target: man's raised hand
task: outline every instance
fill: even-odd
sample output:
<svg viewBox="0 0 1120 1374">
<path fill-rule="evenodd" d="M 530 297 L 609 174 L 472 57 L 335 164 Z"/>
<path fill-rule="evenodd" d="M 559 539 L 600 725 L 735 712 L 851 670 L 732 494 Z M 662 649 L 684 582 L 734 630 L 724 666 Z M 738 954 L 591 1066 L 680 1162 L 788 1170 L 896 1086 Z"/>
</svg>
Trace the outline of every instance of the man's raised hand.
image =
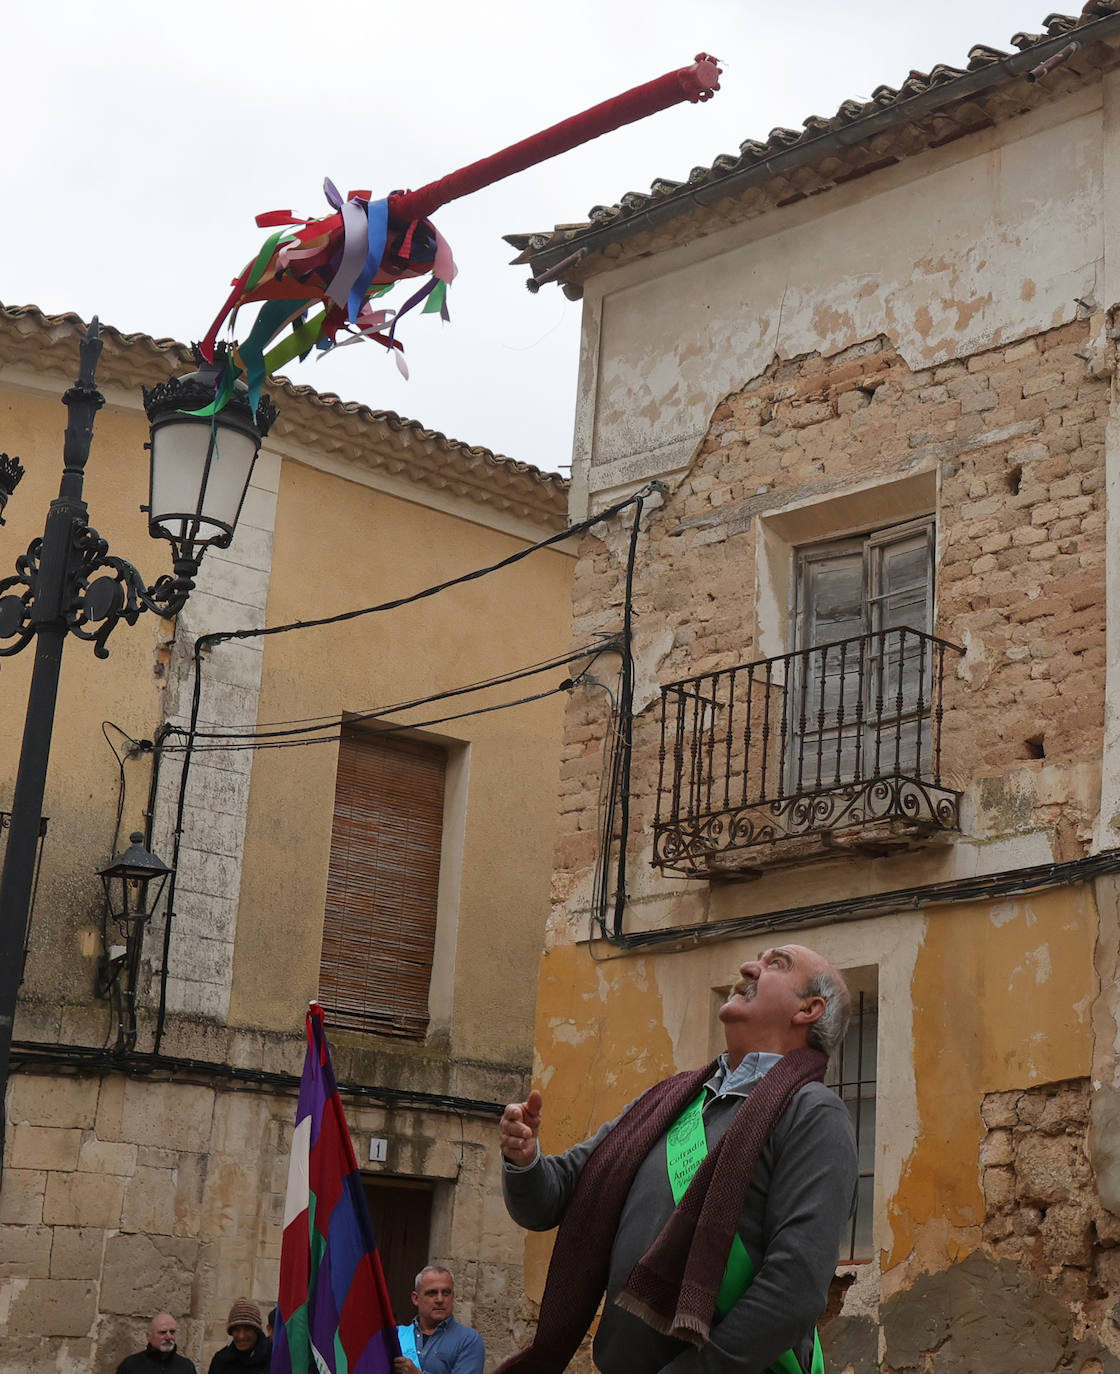
<svg viewBox="0 0 1120 1374">
<path fill-rule="evenodd" d="M 513 1164 L 524 1167 L 532 1164 L 536 1159 L 538 1150 L 537 1141 L 541 1122 L 542 1106 L 541 1092 L 533 1089 L 525 1102 L 508 1104 L 501 1119 L 499 1141 L 502 1155 Z"/>
</svg>

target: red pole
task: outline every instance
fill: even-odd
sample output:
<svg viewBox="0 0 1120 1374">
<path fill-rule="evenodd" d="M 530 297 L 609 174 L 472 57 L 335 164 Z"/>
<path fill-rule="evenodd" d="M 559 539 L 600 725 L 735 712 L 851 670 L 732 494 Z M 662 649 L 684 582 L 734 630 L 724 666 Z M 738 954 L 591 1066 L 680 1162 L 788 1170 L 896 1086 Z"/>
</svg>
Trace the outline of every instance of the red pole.
<svg viewBox="0 0 1120 1374">
<path fill-rule="evenodd" d="M 696 103 L 708 100 L 719 88 L 720 67 L 708 54 L 700 53 L 692 66 L 682 68 L 635 88 L 414 191 L 394 194 L 389 197 L 390 218 L 398 225 L 430 217 L 439 207 L 573 148 L 603 134 L 686 100 Z"/>
</svg>

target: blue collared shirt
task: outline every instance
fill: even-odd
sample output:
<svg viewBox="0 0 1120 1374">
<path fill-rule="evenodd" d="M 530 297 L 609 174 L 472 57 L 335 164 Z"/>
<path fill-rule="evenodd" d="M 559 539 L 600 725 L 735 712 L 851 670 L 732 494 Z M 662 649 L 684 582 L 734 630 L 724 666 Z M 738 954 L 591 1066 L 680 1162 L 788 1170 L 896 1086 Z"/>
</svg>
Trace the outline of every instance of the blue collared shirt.
<svg viewBox="0 0 1120 1374">
<path fill-rule="evenodd" d="M 483 1340 L 478 1332 L 457 1322 L 453 1316 L 443 1320 L 431 1334 L 425 1337 L 420 1331 L 418 1322 L 414 1319 L 413 1326 L 419 1357 L 419 1365 L 424 1374 L 482 1374 L 485 1360 Z"/>
<path fill-rule="evenodd" d="M 751 1052 L 744 1057 L 734 1070 L 729 1070 L 726 1052 L 719 1056 L 717 1069 L 704 1086 L 712 1091 L 713 1099 L 731 1095 L 746 1096 L 751 1088 L 781 1059 L 782 1055 L 770 1052 Z"/>
</svg>

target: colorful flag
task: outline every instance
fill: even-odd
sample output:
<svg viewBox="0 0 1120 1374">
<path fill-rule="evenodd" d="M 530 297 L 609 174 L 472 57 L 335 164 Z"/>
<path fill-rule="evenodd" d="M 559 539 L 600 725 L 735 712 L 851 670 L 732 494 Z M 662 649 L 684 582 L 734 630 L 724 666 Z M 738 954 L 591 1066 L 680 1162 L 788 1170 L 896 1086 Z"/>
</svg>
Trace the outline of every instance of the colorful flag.
<svg viewBox="0 0 1120 1374">
<path fill-rule="evenodd" d="M 393 1357 L 401 1354 L 384 1276 L 324 1032 L 322 1007 L 312 1002 L 307 1017 L 308 1048 L 301 1083 L 290 1161 L 282 1241 L 278 1313 L 270 1368 L 271 1374 L 391 1374 Z"/>
</svg>

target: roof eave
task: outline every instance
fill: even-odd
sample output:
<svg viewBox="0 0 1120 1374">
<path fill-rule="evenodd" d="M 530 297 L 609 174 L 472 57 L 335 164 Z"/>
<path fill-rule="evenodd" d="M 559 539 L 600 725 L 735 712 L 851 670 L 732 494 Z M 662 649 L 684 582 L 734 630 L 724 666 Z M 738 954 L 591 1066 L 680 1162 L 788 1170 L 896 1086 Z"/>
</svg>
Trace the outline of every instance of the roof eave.
<svg viewBox="0 0 1120 1374">
<path fill-rule="evenodd" d="M 591 260 L 606 248 L 658 227 L 694 209 L 703 209 L 817 161 L 833 152 L 857 146 L 882 133 L 960 101 L 976 97 L 1000 85 L 1021 78 L 1075 41 L 1082 47 L 1120 37 L 1120 11 L 1090 21 L 940 85 L 891 104 L 887 108 L 806 140 L 751 165 L 695 187 L 685 186 L 635 214 L 598 226 L 590 225 L 540 249 L 523 248 L 511 265 L 530 265 L 535 280 L 555 270 L 565 259 L 578 253 L 580 271 L 571 273 L 570 281 L 583 281 L 608 264 Z M 524 241 L 525 235 L 508 235 L 505 240 L 518 248 Z M 570 278 L 566 272 L 555 276 L 561 284 Z"/>
</svg>

